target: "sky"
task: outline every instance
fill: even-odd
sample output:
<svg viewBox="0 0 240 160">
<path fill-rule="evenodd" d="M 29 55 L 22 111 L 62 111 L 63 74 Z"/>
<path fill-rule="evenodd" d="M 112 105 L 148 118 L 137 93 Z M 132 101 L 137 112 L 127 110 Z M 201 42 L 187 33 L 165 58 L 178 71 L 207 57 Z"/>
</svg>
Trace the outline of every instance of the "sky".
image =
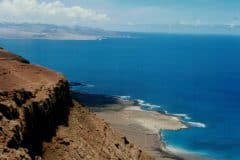
<svg viewBox="0 0 240 160">
<path fill-rule="evenodd" d="M 63 25 L 74 25 L 87 26 L 112 30 L 147 31 L 157 31 L 166 28 L 175 28 L 185 26 L 191 26 L 195 27 L 202 26 L 206 26 L 210 27 L 217 26 L 226 26 L 232 29 L 240 25 L 240 0 L 0 0 L 0 22 L 5 23 L 41 23 Z"/>
</svg>

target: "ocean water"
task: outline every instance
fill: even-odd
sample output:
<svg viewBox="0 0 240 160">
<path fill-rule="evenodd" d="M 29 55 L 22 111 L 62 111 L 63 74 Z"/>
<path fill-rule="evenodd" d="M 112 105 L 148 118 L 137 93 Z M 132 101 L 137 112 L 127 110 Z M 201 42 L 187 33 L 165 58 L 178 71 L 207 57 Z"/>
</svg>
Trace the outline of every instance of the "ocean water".
<svg viewBox="0 0 240 160">
<path fill-rule="evenodd" d="M 79 89 L 82 91 L 92 93 L 112 95 L 131 96 L 131 98 L 145 100 L 145 106 L 153 110 L 163 110 L 173 114 L 180 114 L 185 117 L 185 121 L 192 125 L 193 128 L 175 132 L 167 131 L 163 133 L 167 145 L 171 147 L 181 148 L 188 151 L 210 156 L 220 160 L 240 160 L 240 84 L 240 37 L 235 36 L 187 35 L 168 35 L 163 34 L 153 35 L 139 35 L 135 38 L 129 39 L 111 39 L 91 41 L 61 41 L 39 40 L 0 40 L 0 46 L 19 54 L 29 59 L 32 63 L 36 63 L 64 73 L 69 80 L 77 82 L 83 82 L 90 85 Z"/>
</svg>

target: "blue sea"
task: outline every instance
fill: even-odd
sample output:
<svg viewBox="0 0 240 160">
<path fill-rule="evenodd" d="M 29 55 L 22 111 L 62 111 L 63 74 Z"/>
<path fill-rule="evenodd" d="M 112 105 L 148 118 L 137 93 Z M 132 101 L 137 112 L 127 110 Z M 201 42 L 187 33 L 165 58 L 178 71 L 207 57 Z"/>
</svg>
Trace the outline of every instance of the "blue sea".
<svg viewBox="0 0 240 160">
<path fill-rule="evenodd" d="M 160 34 L 138 34 L 135 38 L 121 39 L 110 39 L 91 41 L 65 41 L 43 40 L 12 40 L 0 39 L 0 46 L 19 54 L 30 60 L 33 63 L 43 65 L 65 74 L 67 78 L 73 81 L 87 83 L 89 87 L 80 88 L 80 91 L 99 94 L 126 96 L 131 96 L 131 98 L 144 100 L 150 110 L 165 111 L 172 114 L 183 114 L 184 120 L 194 127 L 176 132 L 166 131 L 162 134 L 168 146 L 183 149 L 191 152 L 209 156 L 219 160 L 240 160 L 240 53 L 240 37 L 236 36 L 216 35 L 182 35 Z M 151 108 L 150 104 L 154 104 Z"/>
</svg>

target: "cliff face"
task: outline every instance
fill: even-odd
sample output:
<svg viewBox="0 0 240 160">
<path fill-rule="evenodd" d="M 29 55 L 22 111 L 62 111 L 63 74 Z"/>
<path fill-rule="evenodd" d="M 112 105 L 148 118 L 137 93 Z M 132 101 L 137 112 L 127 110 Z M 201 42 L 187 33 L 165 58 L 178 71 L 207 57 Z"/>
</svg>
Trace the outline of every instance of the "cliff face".
<svg viewBox="0 0 240 160">
<path fill-rule="evenodd" d="M 0 62 L 0 159 L 22 159 L 24 158 L 29 159 L 37 155 L 41 155 L 42 149 L 42 142 L 45 141 L 50 140 L 55 133 L 57 126 L 65 123 L 67 118 L 69 107 L 71 104 L 71 99 L 69 93 L 68 84 L 62 75 L 38 66 L 16 62 L 11 60 L 2 59 Z"/>
<path fill-rule="evenodd" d="M 137 147 L 129 142 L 126 138 L 113 129 L 101 119 L 98 118 L 78 103 L 72 101 L 67 80 L 60 74 L 39 66 L 28 64 L 28 61 L 21 58 L 6 51 L 0 52 L 0 159 L 14 160 L 31 159 L 44 159 L 48 160 L 57 159 L 90 159 L 94 160 L 113 159 L 121 159 L 125 160 L 134 159 L 152 159 Z M 3 52 L 9 55 L 2 54 Z"/>
<path fill-rule="evenodd" d="M 63 126 L 59 127 L 57 134 L 50 143 L 45 143 L 44 148 L 45 150 L 43 155 L 43 159 L 48 160 L 56 159 L 69 160 L 74 160 L 72 159 L 81 160 L 149 160 L 153 159 L 132 143 L 128 141 L 128 140 L 125 136 L 121 135 L 115 130 L 109 126 L 109 124 L 105 123 L 104 120 L 99 118 L 94 114 L 90 112 L 80 104 L 74 101 L 74 106 L 70 109 L 69 120 L 69 126 Z"/>
</svg>

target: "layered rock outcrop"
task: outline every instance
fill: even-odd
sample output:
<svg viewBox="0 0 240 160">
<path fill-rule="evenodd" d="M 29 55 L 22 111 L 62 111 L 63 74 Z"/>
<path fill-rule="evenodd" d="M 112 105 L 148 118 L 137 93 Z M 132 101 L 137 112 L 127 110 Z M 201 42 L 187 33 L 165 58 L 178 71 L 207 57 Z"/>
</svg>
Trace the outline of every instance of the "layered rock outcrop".
<svg viewBox="0 0 240 160">
<path fill-rule="evenodd" d="M 62 75 L 41 67 L 23 63 L 22 59 L 10 59 L 0 56 L 3 59 L 0 59 L 0 120 L 0 159 L 29 159 L 35 157 L 35 155 L 41 155 L 42 149 L 42 142 L 44 141 L 51 140 L 52 136 L 55 134 L 57 126 L 66 122 L 69 108 L 71 104 L 71 99 L 69 93 L 68 83 Z"/>
<path fill-rule="evenodd" d="M 108 159 L 121 160 L 153 159 L 109 126 L 104 120 L 100 119 L 77 102 L 71 99 L 68 82 L 63 75 L 42 67 L 36 65 L 28 64 L 29 62 L 23 58 L 12 54 L 4 50 L 0 49 L 0 160 L 45 159 L 45 160 L 72 159 L 78 159 L 101 160 Z"/>
</svg>

